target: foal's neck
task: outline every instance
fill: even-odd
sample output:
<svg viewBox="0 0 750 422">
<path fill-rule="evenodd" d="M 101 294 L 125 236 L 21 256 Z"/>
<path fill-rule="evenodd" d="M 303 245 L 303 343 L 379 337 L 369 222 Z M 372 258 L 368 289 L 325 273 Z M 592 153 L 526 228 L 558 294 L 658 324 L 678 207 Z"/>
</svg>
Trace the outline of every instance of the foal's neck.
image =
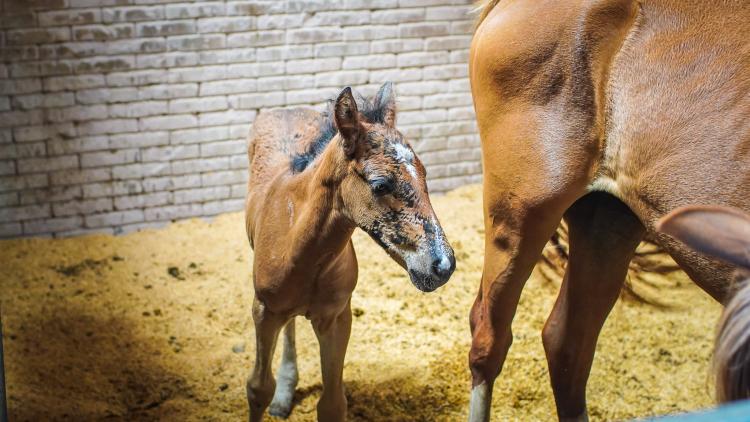
<svg viewBox="0 0 750 422">
<path fill-rule="evenodd" d="M 295 176 L 294 186 L 295 202 L 291 205 L 294 209 L 291 228 L 294 254 L 299 257 L 303 253 L 318 257 L 331 254 L 338 255 L 345 247 L 352 235 L 355 225 L 344 213 L 340 190 L 341 183 L 345 177 L 348 162 L 336 136 L 331 141 L 310 168 Z"/>
</svg>

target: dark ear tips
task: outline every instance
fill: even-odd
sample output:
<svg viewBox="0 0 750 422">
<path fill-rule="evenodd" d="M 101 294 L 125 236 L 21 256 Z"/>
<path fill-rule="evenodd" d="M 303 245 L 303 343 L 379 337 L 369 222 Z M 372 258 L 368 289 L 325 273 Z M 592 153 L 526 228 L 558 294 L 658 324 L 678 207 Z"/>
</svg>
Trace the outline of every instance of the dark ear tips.
<svg viewBox="0 0 750 422">
<path fill-rule="evenodd" d="M 393 85 L 392 81 L 386 81 L 379 90 L 376 97 L 376 107 L 381 110 L 383 118 L 383 123 L 393 127 L 395 126 L 396 114 L 396 103 Z"/>
<path fill-rule="evenodd" d="M 334 116 L 336 125 L 342 137 L 343 145 L 346 154 L 350 159 L 354 156 L 356 149 L 356 143 L 359 136 L 359 124 L 358 109 L 351 87 L 345 87 L 336 100 L 334 108 Z"/>
</svg>

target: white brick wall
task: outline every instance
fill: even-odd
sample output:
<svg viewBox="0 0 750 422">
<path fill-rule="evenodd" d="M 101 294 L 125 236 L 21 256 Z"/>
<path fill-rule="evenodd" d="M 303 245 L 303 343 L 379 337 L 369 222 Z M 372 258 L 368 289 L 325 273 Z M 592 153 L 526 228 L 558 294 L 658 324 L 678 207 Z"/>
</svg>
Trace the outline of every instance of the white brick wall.
<svg viewBox="0 0 750 422">
<path fill-rule="evenodd" d="M 471 0 L 101 0 L 0 0 L 0 237 L 76 235 L 93 231 L 121 233 L 186 217 L 205 216 L 242 209 L 246 179 L 245 136 L 259 109 L 291 105 L 318 105 L 349 84 L 370 95 L 385 80 L 395 81 L 399 100 L 399 124 L 427 166 L 432 193 L 480 180 L 479 150 L 467 77 L 467 54 L 472 23 Z"/>
</svg>

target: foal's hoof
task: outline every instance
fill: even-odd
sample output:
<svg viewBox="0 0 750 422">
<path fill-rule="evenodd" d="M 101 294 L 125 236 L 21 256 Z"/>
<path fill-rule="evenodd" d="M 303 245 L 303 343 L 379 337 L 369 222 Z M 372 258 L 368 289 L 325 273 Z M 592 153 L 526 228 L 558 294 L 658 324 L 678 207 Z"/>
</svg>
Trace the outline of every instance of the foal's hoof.
<svg viewBox="0 0 750 422">
<path fill-rule="evenodd" d="M 292 403 L 281 403 L 273 402 L 269 407 L 268 411 L 270 415 L 284 419 L 288 418 L 291 412 L 292 408 Z"/>
</svg>

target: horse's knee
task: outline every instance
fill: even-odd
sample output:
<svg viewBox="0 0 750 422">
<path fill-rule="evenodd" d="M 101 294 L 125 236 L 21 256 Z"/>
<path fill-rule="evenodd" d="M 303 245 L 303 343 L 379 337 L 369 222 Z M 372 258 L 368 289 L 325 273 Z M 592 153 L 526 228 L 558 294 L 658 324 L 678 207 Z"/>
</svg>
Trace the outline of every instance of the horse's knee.
<svg viewBox="0 0 750 422">
<path fill-rule="evenodd" d="M 491 329 L 491 325 L 486 319 L 478 320 L 472 335 L 472 343 L 469 355 L 469 365 L 472 375 L 472 385 L 475 386 L 484 382 L 492 383 L 499 374 L 502 368 L 502 364 L 512 343 L 512 334 L 509 328 L 504 332 L 497 332 Z"/>
<path fill-rule="evenodd" d="M 252 413 L 254 412 L 258 412 L 262 413 L 268 406 L 271 402 L 275 391 L 275 382 L 272 378 L 268 380 L 260 380 L 250 377 L 247 381 L 246 387 L 247 399 Z"/>
</svg>

